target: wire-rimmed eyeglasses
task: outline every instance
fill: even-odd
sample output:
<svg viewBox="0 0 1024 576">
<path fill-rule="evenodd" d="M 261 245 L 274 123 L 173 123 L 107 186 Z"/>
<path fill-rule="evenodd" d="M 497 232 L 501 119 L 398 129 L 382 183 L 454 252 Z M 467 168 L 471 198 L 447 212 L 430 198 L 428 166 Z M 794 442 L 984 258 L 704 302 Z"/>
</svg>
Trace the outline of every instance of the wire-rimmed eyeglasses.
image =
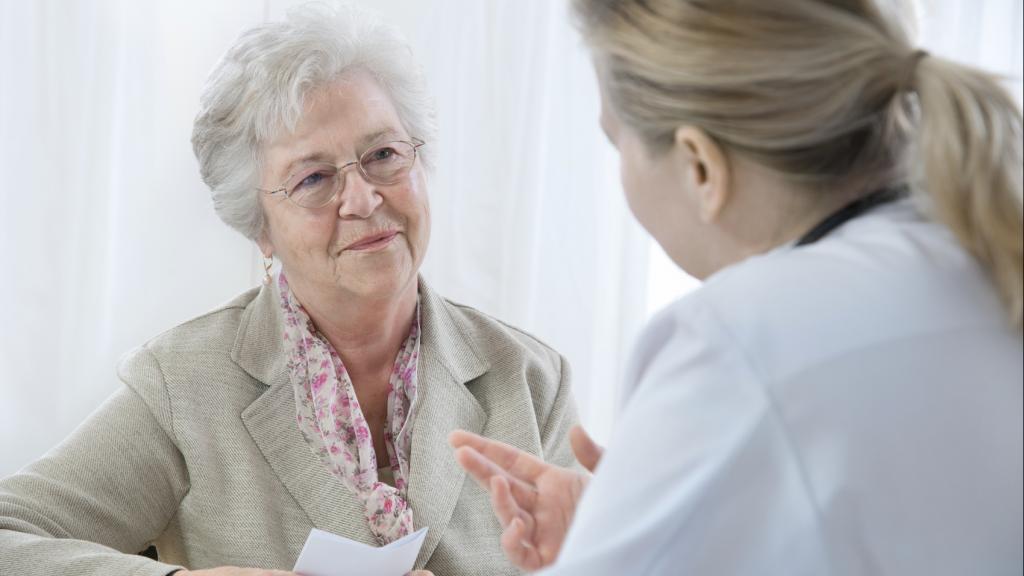
<svg viewBox="0 0 1024 576">
<path fill-rule="evenodd" d="M 339 165 L 327 163 L 311 163 L 294 173 L 277 189 L 261 191 L 270 195 L 284 193 L 288 200 L 299 206 L 310 209 L 316 209 L 327 205 L 334 201 L 344 188 L 345 180 L 344 171 L 354 165 L 363 179 L 370 183 L 382 186 L 394 185 L 400 182 L 407 176 L 415 162 L 418 149 L 426 143 L 413 137 L 410 141 L 392 141 L 373 146 L 361 155 L 358 160 Z"/>
</svg>

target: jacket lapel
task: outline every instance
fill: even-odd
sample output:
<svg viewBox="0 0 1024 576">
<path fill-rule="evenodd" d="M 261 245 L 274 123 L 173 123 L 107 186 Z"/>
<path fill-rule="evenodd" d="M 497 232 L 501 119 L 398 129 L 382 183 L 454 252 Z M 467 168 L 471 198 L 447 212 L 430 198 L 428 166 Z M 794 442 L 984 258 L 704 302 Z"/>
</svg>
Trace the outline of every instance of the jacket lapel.
<svg viewBox="0 0 1024 576">
<path fill-rule="evenodd" d="M 468 335 L 468 327 L 460 325 L 450 312 L 451 304 L 436 294 L 420 279 L 421 337 L 410 463 L 408 499 L 413 509 L 415 528 L 430 527 L 416 564 L 422 566 L 433 553 L 451 518 L 465 480 L 465 474 L 454 458 L 446 438 L 452 430 L 463 429 L 479 433 L 486 422 L 486 413 L 465 385 L 490 369 L 475 350 Z M 293 391 L 289 382 L 282 339 L 283 329 L 277 287 L 265 285 L 243 313 L 232 354 L 233 360 L 255 379 L 267 386 L 264 392 L 243 411 L 241 420 L 271 467 L 315 527 L 372 545 L 377 543 L 365 522 L 361 502 L 333 476 L 312 452 L 295 424 L 295 407 Z"/>
<path fill-rule="evenodd" d="M 366 525 L 361 502 L 335 478 L 312 451 L 299 431 L 295 422 L 296 412 L 293 389 L 288 378 L 282 339 L 283 330 L 276 288 L 265 285 L 243 314 L 232 354 L 233 360 L 254 378 L 267 386 L 263 393 L 242 412 L 242 422 L 272 469 L 315 527 L 375 546 L 376 541 Z"/>
<path fill-rule="evenodd" d="M 485 373 L 489 367 L 474 350 L 464 327 L 460 327 L 450 313 L 450 304 L 436 294 L 421 280 L 420 284 L 421 346 L 417 376 L 417 395 L 415 399 L 408 498 L 414 512 L 415 529 L 428 526 L 429 530 L 419 555 L 417 565 L 422 566 L 433 553 L 451 518 L 465 479 L 465 474 L 454 458 L 446 437 L 453 430 L 462 428 L 479 434 L 486 421 L 486 413 L 467 387 L 467 383 Z"/>
</svg>

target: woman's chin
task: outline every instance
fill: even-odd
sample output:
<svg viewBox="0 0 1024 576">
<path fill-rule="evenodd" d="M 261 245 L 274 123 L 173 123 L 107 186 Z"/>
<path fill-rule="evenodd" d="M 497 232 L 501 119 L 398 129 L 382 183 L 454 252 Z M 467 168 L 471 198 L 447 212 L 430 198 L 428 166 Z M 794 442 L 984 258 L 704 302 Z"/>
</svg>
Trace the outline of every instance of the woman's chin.
<svg viewBox="0 0 1024 576">
<path fill-rule="evenodd" d="M 350 262 L 339 263 L 335 277 L 335 284 L 345 292 L 355 295 L 378 298 L 387 295 L 400 296 L 408 287 L 410 281 L 415 281 L 417 275 L 408 258 L 399 259 L 362 259 L 358 262 Z"/>
</svg>

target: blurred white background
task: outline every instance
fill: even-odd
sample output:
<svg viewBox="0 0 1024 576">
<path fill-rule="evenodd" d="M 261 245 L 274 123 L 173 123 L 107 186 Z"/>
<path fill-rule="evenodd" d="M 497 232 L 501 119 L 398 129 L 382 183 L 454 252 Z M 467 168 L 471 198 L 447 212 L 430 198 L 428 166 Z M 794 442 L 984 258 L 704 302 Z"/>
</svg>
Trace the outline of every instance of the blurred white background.
<svg viewBox="0 0 1024 576">
<path fill-rule="evenodd" d="M 245 27 L 282 14 L 295 0 L 0 0 L 0 246 L 4 247 L 0 305 L 0 476 L 12 473 L 56 444 L 116 388 L 115 362 L 125 352 L 162 331 L 206 311 L 259 282 L 261 273 L 255 248 L 216 219 L 188 142 L 203 80 L 221 54 Z M 424 273 L 439 291 L 532 332 L 562 351 L 573 364 L 577 397 L 584 421 L 603 440 L 613 426 L 617 382 L 633 336 L 651 313 L 697 284 L 675 268 L 630 218 L 618 187 L 617 158 L 599 131 L 597 93 L 589 62 L 561 0 L 359 0 L 407 34 L 437 100 L 441 128 L 437 172 L 431 181 L 433 235 Z M 1009 77 L 1008 86 L 1021 98 L 1022 0 L 925 0 L 917 9 L 921 43 L 933 52 L 976 64 Z"/>
</svg>

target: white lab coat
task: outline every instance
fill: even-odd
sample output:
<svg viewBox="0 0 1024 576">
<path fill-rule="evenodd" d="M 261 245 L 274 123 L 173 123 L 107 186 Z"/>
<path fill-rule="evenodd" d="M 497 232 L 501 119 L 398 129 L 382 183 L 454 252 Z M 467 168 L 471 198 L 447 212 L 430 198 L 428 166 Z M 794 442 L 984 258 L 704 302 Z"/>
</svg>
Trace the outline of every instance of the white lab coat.
<svg viewBox="0 0 1024 576">
<path fill-rule="evenodd" d="M 1018 575 L 1022 573 L 1022 435 L 1022 337 L 1012 327 L 981 267 L 960 248 L 947 230 L 920 217 L 908 201 L 879 208 L 840 227 L 814 245 L 777 249 L 724 270 L 653 319 L 640 338 L 627 377 L 630 397 L 599 469 L 585 493 L 559 559 L 545 576 L 748 575 L 824 576 L 829 575 Z"/>
</svg>

